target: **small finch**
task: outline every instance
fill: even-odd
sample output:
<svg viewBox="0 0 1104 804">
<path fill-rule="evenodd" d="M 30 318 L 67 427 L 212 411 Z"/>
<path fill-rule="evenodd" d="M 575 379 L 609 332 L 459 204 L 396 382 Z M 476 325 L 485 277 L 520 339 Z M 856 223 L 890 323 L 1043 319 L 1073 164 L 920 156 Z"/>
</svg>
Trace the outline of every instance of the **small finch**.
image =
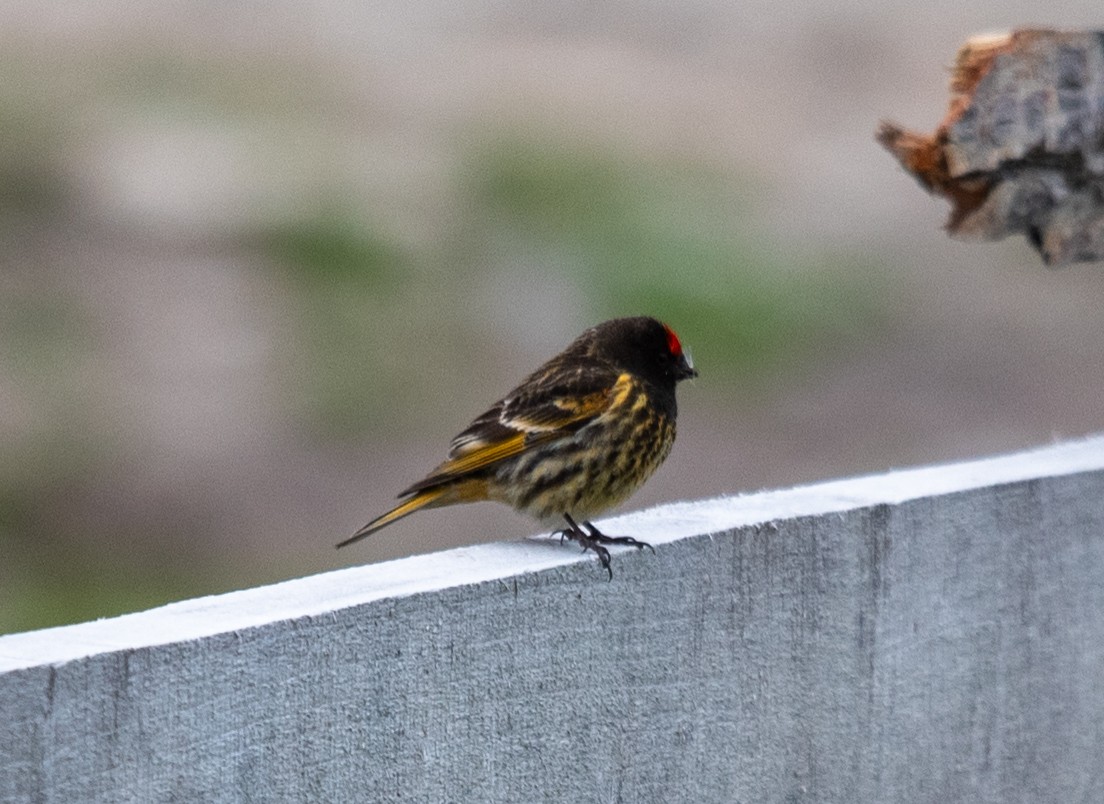
<svg viewBox="0 0 1104 804">
<path fill-rule="evenodd" d="M 452 440 L 447 459 L 426 477 L 397 495 L 404 500 L 336 546 L 347 546 L 420 509 L 486 500 L 502 502 L 547 524 L 561 519 L 567 525 L 557 533 L 595 552 L 612 580 L 609 551 L 602 545 L 616 543 L 652 548 L 631 537 L 607 537 L 588 520 L 625 500 L 648 479 L 668 455 L 674 442 L 677 411 L 675 388 L 678 381 L 698 376 L 673 329 L 648 316 L 609 320 L 585 331 L 561 353 L 549 360 Z"/>
</svg>

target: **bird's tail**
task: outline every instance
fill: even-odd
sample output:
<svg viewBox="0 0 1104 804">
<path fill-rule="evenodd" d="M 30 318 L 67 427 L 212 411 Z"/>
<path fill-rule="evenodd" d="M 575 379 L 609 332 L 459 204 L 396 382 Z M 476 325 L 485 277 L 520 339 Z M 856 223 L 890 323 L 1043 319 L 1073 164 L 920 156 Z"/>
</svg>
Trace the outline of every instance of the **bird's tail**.
<svg viewBox="0 0 1104 804">
<path fill-rule="evenodd" d="M 354 543 L 366 537 L 388 525 L 423 508 L 440 506 L 486 499 L 486 482 L 469 481 L 434 486 L 419 491 L 387 512 L 369 522 L 351 536 L 337 544 L 338 549 Z"/>
</svg>

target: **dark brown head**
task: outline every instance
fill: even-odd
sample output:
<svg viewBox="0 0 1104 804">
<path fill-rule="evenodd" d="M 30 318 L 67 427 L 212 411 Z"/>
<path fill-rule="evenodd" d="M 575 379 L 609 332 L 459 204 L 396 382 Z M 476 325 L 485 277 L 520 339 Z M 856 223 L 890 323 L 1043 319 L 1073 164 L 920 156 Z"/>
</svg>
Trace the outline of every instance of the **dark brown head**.
<svg viewBox="0 0 1104 804">
<path fill-rule="evenodd" d="M 585 331 L 572 347 L 581 347 L 589 355 L 607 361 L 618 368 L 630 372 L 660 389 L 673 389 L 678 381 L 698 376 L 676 333 L 668 326 L 651 317 L 634 317 L 609 320 Z"/>
</svg>

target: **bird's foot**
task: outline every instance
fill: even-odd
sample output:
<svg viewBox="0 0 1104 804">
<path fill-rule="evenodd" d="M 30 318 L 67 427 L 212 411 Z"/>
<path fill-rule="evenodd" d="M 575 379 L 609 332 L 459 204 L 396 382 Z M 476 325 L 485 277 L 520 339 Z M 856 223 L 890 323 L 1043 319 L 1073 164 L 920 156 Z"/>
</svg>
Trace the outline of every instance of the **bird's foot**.
<svg viewBox="0 0 1104 804">
<path fill-rule="evenodd" d="M 562 542 L 565 538 L 579 543 L 584 551 L 593 549 L 608 574 L 608 579 L 612 581 L 611 555 L 604 545 L 609 544 L 621 544 L 634 546 L 640 549 L 647 548 L 655 554 L 654 548 L 649 544 L 631 537 L 616 537 L 608 536 L 600 531 L 590 521 L 584 521 L 580 526 L 570 515 L 565 513 L 564 518 L 568 524 L 567 528 L 558 531 Z"/>
<path fill-rule="evenodd" d="M 589 534 L 591 538 L 596 540 L 602 544 L 623 544 L 637 547 L 638 549 L 642 549 L 646 548 L 655 554 L 655 550 L 650 544 L 628 536 L 623 536 L 615 537 L 606 535 L 601 532 L 589 521 L 585 521 L 581 524 L 589 530 Z"/>
</svg>

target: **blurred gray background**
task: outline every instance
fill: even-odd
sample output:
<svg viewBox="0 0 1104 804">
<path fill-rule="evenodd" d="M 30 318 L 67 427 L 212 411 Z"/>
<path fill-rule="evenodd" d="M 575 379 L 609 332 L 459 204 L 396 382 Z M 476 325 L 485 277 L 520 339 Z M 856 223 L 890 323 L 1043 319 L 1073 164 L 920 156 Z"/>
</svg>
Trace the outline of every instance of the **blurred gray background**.
<svg viewBox="0 0 1104 804">
<path fill-rule="evenodd" d="M 946 111 L 948 66 L 970 34 L 1027 26 L 1100 27 L 1099 2 L 837 2 L 780 6 L 774 2 L 404 2 L 134 3 L 0 4 L 0 632 L 64 623 L 367 561 L 537 532 L 539 526 L 493 503 L 426 512 L 340 553 L 332 545 L 391 504 L 394 494 L 441 460 L 450 438 L 515 382 L 589 325 L 613 315 L 650 313 L 668 320 L 691 347 L 702 378 L 680 389 L 680 436 L 671 457 L 630 508 L 1004 451 L 1104 429 L 1104 271 L 1096 264 L 1049 272 L 1025 243 L 961 244 L 942 234 L 947 204 L 926 195 L 872 139 L 883 116 L 929 132 Z"/>
</svg>

